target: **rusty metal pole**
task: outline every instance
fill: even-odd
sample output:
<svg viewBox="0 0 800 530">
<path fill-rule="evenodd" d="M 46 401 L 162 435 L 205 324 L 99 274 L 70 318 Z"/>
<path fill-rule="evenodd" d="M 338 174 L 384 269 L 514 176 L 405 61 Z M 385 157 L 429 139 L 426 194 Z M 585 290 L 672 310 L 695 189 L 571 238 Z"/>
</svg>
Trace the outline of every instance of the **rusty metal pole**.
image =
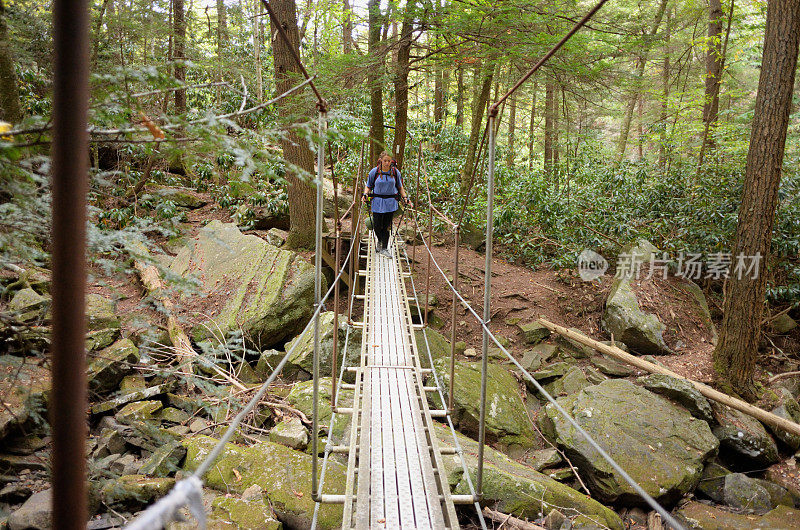
<svg viewBox="0 0 800 530">
<path fill-rule="evenodd" d="M 340 281 L 336 281 L 334 289 L 334 314 L 333 337 L 332 369 L 331 374 L 332 389 L 331 400 L 332 406 L 335 406 L 336 400 L 337 365 L 338 349 L 339 312 L 340 290 Z M 335 238 L 335 257 L 334 278 L 338 278 L 340 267 L 340 251 L 341 247 L 340 242 L 340 228 L 337 223 Z"/>
<path fill-rule="evenodd" d="M 455 365 L 456 323 L 456 309 L 458 301 L 456 294 L 458 287 L 459 263 L 460 225 L 454 225 L 454 260 L 453 289 L 451 315 L 451 345 L 450 368 L 447 409 L 452 412 L 453 408 L 454 376 Z"/>
<path fill-rule="evenodd" d="M 52 524 L 55 529 L 85 529 L 88 518 L 85 444 L 87 437 L 87 390 L 85 349 L 86 239 L 86 198 L 88 178 L 88 147 L 87 120 L 89 89 L 88 82 L 89 14 L 87 1 L 55 0 L 53 4 L 54 62 L 52 164 L 53 168 L 52 187 L 52 394 L 50 409 L 53 441 L 52 462 L 53 509 Z"/>
<path fill-rule="evenodd" d="M 364 163 L 365 141 L 362 140 L 358 169 L 354 181 L 353 192 L 354 200 L 357 202 L 353 209 L 353 215 L 351 223 L 351 246 L 356 245 L 351 253 L 349 273 L 351 281 L 351 295 L 357 295 L 359 290 L 360 250 L 360 236 L 359 229 L 361 211 L 360 200 L 361 181 L 360 181 Z M 352 311 L 353 305 L 351 302 L 348 309 L 348 322 L 352 325 Z"/>
</svg>

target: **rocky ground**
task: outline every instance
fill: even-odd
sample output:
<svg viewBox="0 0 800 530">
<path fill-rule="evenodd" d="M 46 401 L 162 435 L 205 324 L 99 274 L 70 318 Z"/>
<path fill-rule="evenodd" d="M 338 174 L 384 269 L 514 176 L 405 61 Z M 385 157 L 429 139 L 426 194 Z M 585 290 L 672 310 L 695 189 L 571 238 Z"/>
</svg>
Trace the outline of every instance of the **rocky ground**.
<svg viewBox="0 0 800 530">
<path fill-rule="evenodd" d="M 311 338 L 297 336 L 312 312 L 313 270 L 306 256 L 280 248 L 285 235 L 269 217 L 259 221 L 259 230 L 242 233 L 225 213 L 198 194 L 169 189 L 170 198 L 189 210 L 185 237 L 158 243 L 151 256 L 170 289 L 146 294 L 135 274 L 110 275 L 95 267 L 88 300 L 87 369 L 91 395 L 87 458 L 90 476 L 90 529 L 118 528 L 194 469 L 286 350 L 300 341 L 281 376 L 206 477 L 203 500 L 213 528 L 308 528 L 315 506 L 310 496 Z M 522 365 L 631 476 L 690 528 L 800 528 L 800 473 L 797 466 L 800 438 L 767 427 L 747 416 L 705 399 L 690 385 L 674 378 L 644 373 L 551 333 L 534 321 L 539 315 L 625 348 L 696 380 L 708 381 L 715 326 L 701 290 L 689 282 L 662 283 L 607 279 L 585 284 L 569 272 L 535 271 L 497 260 L 492 326 Z M 551 528 L 660 528 L 658 517 L 643 505 L 631 488 L 557 412 L 528 380 L 494 347 L 489 370 L 485 499 L 490 508 Z M 0 355 L 0 529 L 49 528 L 49 439 L 46 418 L 50 384 L 48 359 L 49 273 L 22 263 L 0 273 L 7 295 L 0 303 L 0 336 L 5 354 Z M 470 316 L 458 311 L 453 420 L 466 455 L 466 470 L 458 458 L 444 457 L 452 492 L 467 493 L 467 475 L 475 476 L 477 447 L 480 330 Z M 321 436 L 341 441 L 350 427 L 340 420 L 331 426 L 330 381 L 334 340 L 351 360 L 358 352 L 360 333 L 343 320 L 335 331 L 332 312 L 323 313 Z M 450 295 L 434 272 L 428 340 L 418 331 L 417 344 L 447 387 L 448 377 Z M 800 422 L 800 376 L 788 376 L 766 385 L 763 407 Z M 482 254 L 464 249 L 460 283 L 475 307 L 481 307 Z M 179 355 L 165 326 L 163 297 L 176 303 L 179 324 L 192 340 L 195 355 Z M 785 348 L 783 358 L 762 364 L 761 373 L 798 370 L 797 353 Z M 796 342 L 799 332 L 783 317 L 770 330 L 772 341 Z M 337 528 L 341 521 L 341 509 L 327 504 L 319 512 L 319 528 Z M 326 481 L 333 489 L 343 482 L 345 460 L 333 458 Z M 450 269 L 445 238 L 434 248 L 438 261 Z M 436 433 L 445 447 L 454 443 L 444 424 Z M 417 286 L 422 283 L 425 263 L 418 248 Z M 464 509 L 462 524 L 475 525 L 475 515 Z M 631 250 L 645 254 L 654 250 L 641 241 Z M 189 522 L 172 524 L 171 528 L 193 528 Z"/>
</svg>

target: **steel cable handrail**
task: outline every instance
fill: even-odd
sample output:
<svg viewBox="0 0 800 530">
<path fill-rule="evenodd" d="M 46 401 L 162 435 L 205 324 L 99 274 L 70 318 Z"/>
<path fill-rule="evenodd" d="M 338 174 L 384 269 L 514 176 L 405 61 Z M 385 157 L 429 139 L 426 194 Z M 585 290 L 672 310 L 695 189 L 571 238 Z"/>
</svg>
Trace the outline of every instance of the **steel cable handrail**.
<svg viewBox="0 0 800 530">
<path fill-rule="evenodd" d="M 627 483 L 633 487 L 637 494 L 661 516 L 667 524 L 678 530 L 685 528 L 680 524 L 621 467 L 559 404 L 554 397 L 545 390 L 542 386 L 506 349 L 498 340 L 488 327 L 488 322 L 483 320 L 462 295 L 454 289 L 446 274 L 441 268 L 433 255 L 432 250 L 423 239 L 423 243 L 428 253 L 430 258 L 448 286 L 465 307 L 476 319 L 480 323 L 483 330 L 508 358 L 534 386 L 556 409 L 584 438 L 622 477 Z M 421 234 L 417 222 L 414 222 L 417 226 L 417 231 Z"/>
<path fill-rule="evenodd" d="M 195 504 L 200 497 L 202 490 L 202 477 L 221 454 L 225 446 L 233 436 L 243 420 L 256 406 L 264 396 L 268 388 L 282 370 L 301 341 L 296 340 L 294 345 L 288 350 L 266 381 L 261 386 L 257 392 L 232 421 L 222 437 L 190 477 L 177 483 L 168 494 L 143 512 L 126 529 L 131 530 L 158 529 L 163 527 L 165 523 L 173 520 L 178 510 L 188 504 L 192 513 L 196 517 L 201 528 L 205 528 L 205 514 L 201 504 L 199 513 Z M 333 291 L 336 284 L 341 278 L 346 269 L 342 268 L 317 306 L 308 323 L 298 337 L 301 337 L 313 329 L 316 318 L 323 308 L 325 303 Z M 351 249 L 346 258 L 349 259 L 355 247 L 351 245 Z"/>
</svg>

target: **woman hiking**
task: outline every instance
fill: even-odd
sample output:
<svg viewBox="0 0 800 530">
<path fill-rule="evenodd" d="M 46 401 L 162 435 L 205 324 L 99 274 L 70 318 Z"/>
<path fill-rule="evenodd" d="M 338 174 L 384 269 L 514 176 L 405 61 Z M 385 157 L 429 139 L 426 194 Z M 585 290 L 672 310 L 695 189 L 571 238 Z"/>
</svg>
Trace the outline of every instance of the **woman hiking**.
<svg viewBox="0 0 800 530">
<path fill-rule="evenodd" d="M 394 212 L 399 208 L 398 199 L 402 199 L 406 204 L 410 204 L 407 194 L 403 186 L 401 172 L 397 169 L 396 164 L 388 153 L 382 152 L 378 158 L 378 165 L 370 170 L 362 199 L 366 203 L 371 196 L 371 208 L 373 219 L 373 229 L 377 238 L 377 252 L 387 257 L 391 257 L 388 246 Z"/>
</svg>

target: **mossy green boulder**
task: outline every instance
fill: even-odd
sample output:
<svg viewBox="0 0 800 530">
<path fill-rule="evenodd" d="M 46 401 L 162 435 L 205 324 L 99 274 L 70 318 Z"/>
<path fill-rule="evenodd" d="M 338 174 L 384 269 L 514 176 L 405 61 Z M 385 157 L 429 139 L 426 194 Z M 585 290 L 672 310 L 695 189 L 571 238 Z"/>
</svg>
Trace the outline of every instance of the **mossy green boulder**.
<svg viewBox="0 0 800 530">
<path fill-rule="evenodd" d="M 313 381 L 306 381 L 294 384 L 286 399 L 287 403 L 301 412 L 308 418 L 312 419 L 313 397 Z M 331 396 L 331 377 L 320 378 L 319 387 L 318 414 L 320 426 L 328 426 L 332 417 Z M 337 414 L 331 437 L 333 443 L 342 443 L 350 423 L 350 414 Z M 337 400 L 340 407 L 347 407 L 352 406 L 353 390 L 345 390 L 338 388 L 337 393 Z"/>
<path fill-rule="evenodd" d="M 605 310 L 601 320 L 602 328 L 617 341 L 622 342 L 637 352 L 643 354 L 664 354 L 671 353 L 663 338 L 665 327 L 655 314 L 644 312 L 640 307 L 630 281 L 625 278 L 615 278 L 613 282 L 606 301 Z"/>
<path fill-rule="evenodd" d="M 449 358 L 451 351 L 451 346 L 449 341 L 439 332 L 430 328 L 425 329 L 415 330 L 415 340 L 419 356 L 420 364 L 423 368 L 430 368 L 429 352 L 434 361 L 438 359 L 445 357 Z"/>
<path fill-rule="evenodd" d="M 706 422 L 695 418 L 681 407 L 626 380 L 616 379 L 585 388 L 578 393 L 556 400 L 566 411 L 648 493 L 662 502 L 673 502 L 694 489 L 700 478 L 705 460 L 717 452 L 719 444 Z M 636 503 L 641 502 L 635 491 L 557 410 L 549 403 L 539 418 L 539 424 L 545 436 L 558 445 L 579 469 L 593 493 L 603 502 Z"/>
<path fill-rule="evenodd" d="M 275 518 L 275 514 L 263 498 L 247 500 L 233 497 L 221 496 L 212 501 L 212 517 L 230 522 L 233 528 L 240 530 L 279 530 L 283 529 L 283 524 Z"/>
<path fill-rule="evenodd" d="M 0 408 L 0 441 L 20 426 L 24 426 L 32 417 L 41 416 L 43 421 L 47 416 L 45 406 L 46 400 L 51 388 L 51 371 L 45 366 L 40 366 L 35 358 L 26 358 L 8 355 L 1 355 L 0 361 L 0 393 L 4 405 Z"/>
<path fill-rule="evenodd" d="M 313 372 L 313 357 L 314 335 L 312 326 L 308 332 L 293 339 L 285 347 L 286 352 L 297 346 L 287 362 L 287 366 L 282 373 L 287 376 L 292 376 L 301 373 L 304 379 L 308 378 Z M 351 327 L 349 339 L 347 339 L 347 350 L 345 355 L 345 343 L 349 326 L 346 321 L 346 315 L 339 315 L 337 374 L 332 375 L 338 378 L 343 358 L 348 366 L 358 365 L 362 338 L 361 330 Z M 331 310 L 320 315 L 320 352 L 319 359 L 321 376 L 331 376 L 333 353 L 333 336 L 334 314 Z"/>
<path fill-rule="evenodd" d="M 622 521 L 615 512 L 583 494 L 526 465 L 521 464 L 491 447 L 486 447 L 484 455 L 484 501 L 502 512 L 529 519 L 538 518 L 555 507 L 573 519 L 573 528 L 590 528 L 607 527 L 613 529 L 623 529 Z M 443 462 L 452 493 L 471 494 L 459 455 L 443 456 Z M 456 432 L 459 446 L 464 450 L 464 457 L 473 485 L 476 479 L 478 443 Z M 451 430 L 445 426 L 436 424 L 435 433 L 441 447 L 451 447 L 455 446 Z"/>
<path fill-rule="evenodd" d="M 714 402 L 712 408 L 717 424 L 713 430 L 713 434 L 719 439 L 722 456 L 734 459 L 739 467 L 746 467 L 751 469 L 764 468 L 778 462 L 780 458 L 776 444 L 763 425 L 757 420 L 746 414 L 721 404 Z"/>
<path fill-rule="evenodd" d="M 182 248 L 169 267 L 173 272 L 184 277 L 195 277 L 199 282 L 198 291 L 204 294 L 193 299 L 192 315 L 201 314 L 207 315 L 207 319 L 192 326 L 192 337 L 198 341 L 241 329 L 250 343 L 262 347 L 268 347 L 299 333 L 308 321 L 313 309 L 314 278 L 313 267 L 297 253 L 273 247 L 257 236 L 242 234 L 235 224 L 213 220 Z"/>
<path fill-rule="evenodd" d="M 280 521 L 290 528 L 309 528 L 315 505 L 310 493 L 311 479 L 311 456 L 271 442 L 263 442 L 250 447 L 244 447 L 229 443 L 214 465 L 205 476 L 206 485 L 220 491 L 240 494 L 256 483 L 262 490 Z M 215 439 L 205 436 L 198 436 L 182 441 L 187 451 L 184 469 L 188 472 L 194 471 L 217 443 Z M 334 461 L 328 461 L 324 486 L 324 494 L 343 494 L 346 475 L 346 467 Z M 324 529 L 340 528 L 342 520 L 342 506 L 326 504 L 320 507 L 317 522 L 317 528 Z"/>
<path fill-rule="evenodd" d="M 488 369 L 486 404 L 486 420 L 485 424 L 487 439 L 507 450 L 514 450 L 531 447 L 534 443 L 534 430 L 521 397 L 517 381 L 507 369 L 499 365 L 489 364 Z M 476 436 L 478 432 L 481 388 L 481 363 L 456 361 L 452 418 L 460 431 Z M 434 367 L 444 388 L 449 389 L 449 359 L 441 358 L 434 362 Z M 438 393 L 430 393 L 430 398 L 434 407 L 438 409 L 443 408 Z"/>
<path fill-rule="evenodd" d="M 87 371 L 88 384 L 90 391 L 100 393 L 109 392 L 116 389 L 127 373 L 131 371 L 131 365 L 139 361 L 139 350 L 130 339 L 124 338 L 117 341 L 110 346 L 102 350 L 95 355 L 91 355 Z"/>
</svg>

